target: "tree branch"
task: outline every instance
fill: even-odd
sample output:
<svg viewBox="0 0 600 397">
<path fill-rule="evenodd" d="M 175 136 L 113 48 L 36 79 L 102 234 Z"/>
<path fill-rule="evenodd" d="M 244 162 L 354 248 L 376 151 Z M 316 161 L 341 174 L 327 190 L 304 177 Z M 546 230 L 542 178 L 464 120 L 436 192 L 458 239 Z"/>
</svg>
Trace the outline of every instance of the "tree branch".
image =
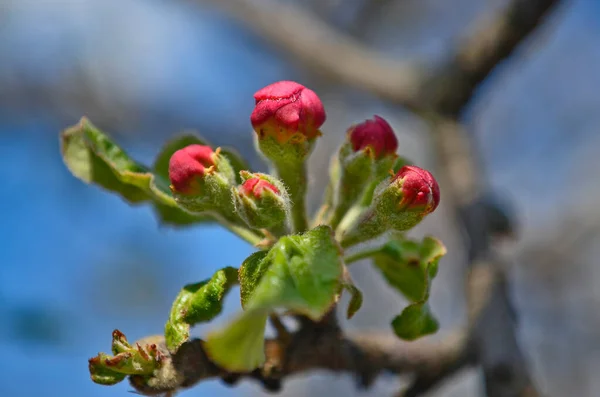
<svg viewBox="0 0 600 397">
<path fill-rule="evenodd" d="M 361 88 L 385 99 L 411 107 L 417 95 L 423 66 L 416 63 L 391 59 L 378 52 L 368 48 L 356 40 L 330 26 L 316 15 L 291 3 L 286 3 L 274 0 L 262 0 L 258 2 L 249 0 L 211 0 L 217 5 L 225 10 L 242 24 L 308 67 L 309 69 L 346 85 Z M 201 0 L 191 0 L 197 3 Z"/>
<path fill-rule="evenodd" d="M 268 339 L 265 343 L 266 362 L 263 366 L 249 373 L 230 373 L 216 366 L 205 353 L 202 340 L 196 339 L 185 342 L 172 357 L 165 346 L 163 336 L 150 337 L 137 342 L 143 344 L 150 342 L 156 343 L 166 358 L 161 369 L 150 379 L 139 376 L 130 376 L 130 383 L 139 392 L 146 395 L 153 395 L 171 392 L 190 387 L 203 380 L 218 378 L 231 385 L 245 378 L 253 379 L 261 383 L 267 390 L 276 391 L 280 389 L 282 380 L 287 377 L 301 373 L 316 370 L 327 370 L 339 373 L 348 373 L 354 375 L 360 387 L 369 387 L 378 376 L 383 373 L 398 374 L 416 373 L 423 377 L 432 377 L 457 363 L 467 363 L 469 359 L 466 334 L 462 331 L 447 335 L 445 339 L 435 342 L 423 340 L 416 342 L 402 342 L 391 334 L 365 333 L 343 336 L 340 330 L 323 323 L 305 323 L 298 331 L 292 334 L 291 339 L 284 338 Z"/>
<path fill-rule="evenodd" d="M 483 19 L 478 25 L 457 47 L 447 61 L 432 68 L 422 62 L 393 59 L 370 49 L 347 35 L 333 28 L 313 13 L 291 3 L 284 3 L 273 0 L 262 0 L 258 2 L 247 0 L 212 0 L 241 23 L 317 73 L 324 73 L 339 82 L 371 92 L 381 98 L 417 111 L 430 110 L 449 116 L 457 116 L 471 97 L 474 90 L 500 62 L 512 54 L 513 50 L 539 25 L 541 20 L 560 0 L 512 0 L 501 14 Z"/>
<path fill-rule="evenodd" d="M 437 66 L 424 85 L 419 102 L 438 113 L 452 117 L 458 117 L 466 105 L 472 98 L 475 90 L 486 78 L 496 66 L 513 54 L 514 50 L 539 26 L 544 18 L 555 5 L 560 4 L 560 0 L 512 0 L 504 10 L 496 15 L 487 16 L 477 23 L 477 28 L 462 41 L 447 61 Z"/>
</svg>

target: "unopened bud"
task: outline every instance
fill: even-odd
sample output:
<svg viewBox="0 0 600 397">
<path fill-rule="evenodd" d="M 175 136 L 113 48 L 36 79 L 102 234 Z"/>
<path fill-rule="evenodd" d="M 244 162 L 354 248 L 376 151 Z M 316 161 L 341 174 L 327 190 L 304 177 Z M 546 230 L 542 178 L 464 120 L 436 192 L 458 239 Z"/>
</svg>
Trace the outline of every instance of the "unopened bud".
<svg viewBox="0 0 600 397">
<path fill-rule="evenodd" d="M 367 120 L 353 127 L 349 131 L 349 137 L 352 147 L 355 152 L 360 151 L 365 151 L 371 153 L 377 159 L 387 156 L 395 157 L 396 151 L 398 147 L 398 142 L 393 130 L 386 120 L 376 115 L 372 120 Z"/>
<path fill-rule="evenodd" d="M 169 176 L 171 183 L 171 189 L 177 202 L 187 211 L 195 213 L 221 209 L 225 212 L 232 210 L 230 195 L 230 187 L 235 183 L 235 177 L 233 169 L 226 157 L 220 155 L 220 148 L 214 151 L 209 146 L 199 145 L 190 145 L 175 152 L 171 157 L 169 164 Z"/>
<path fill-rule="evenodd" d="M 233 193 L 235 209 L 239 215 L 250 227 L 260 229 L 267 229 L 280 226 L 284 224 L 287 218 L 290 208 L 290 204 L 287 192 L 282 183 L 275 178 L 265 174 L 253 173 L 242 171 L 240 174 L 244 180 L 243 184 L 238 189 L 233 188 Z"/>
<path fill-rule="evenodd" d="M 399 204 L 401 208 L 412 210 L 420 212 L 424 215 L 431 213 L 436 209 L 440 201 L 440 191 L 438 183 L 430 172 L 421 168 L 412 165 L 408 165 L 401 168 L 391 181 L 391 184 L 402 190 L 402 198 Z"/>
<path fill-rule="evenodd" d="M 175 152 L 172 156 L 169 163 L 169 176 L 172 186 L 172 190 L 178 193 L 186 195 L 196 194 L 200 194 L 201 188 L 201 183 L 207 171 L 212 172 L 212 167 L 214 167 L 216 154 L 211 147 L 202 145 L 190 145 Z"/>
<path fill-rule="evenodd" d="M 434 211 L 440 203 L 440 190 L 435 178 L 426 170 L 411 165 L 402 167 L 393 177 L 381 182 L 375 191 L 372 205 L 343 236 L 342 245 L 347 246 L 371 239 L 389 230 L 406 231 L 417 225 L 428 214 Z"/>
<path fill-rule="evenodd" d="M 251 122 L 260 140 L 270 135 L 280 143 L 286 143 L 292 139 L 296 140 L 313 139 L 320 134 L 319 129 L 325 121 L 326 117 L 323 104 L 315 92 L 293 81 L 279 81 L 263 88 L 255 93 L 256 106 L 251 115 Z"/>
</svg>

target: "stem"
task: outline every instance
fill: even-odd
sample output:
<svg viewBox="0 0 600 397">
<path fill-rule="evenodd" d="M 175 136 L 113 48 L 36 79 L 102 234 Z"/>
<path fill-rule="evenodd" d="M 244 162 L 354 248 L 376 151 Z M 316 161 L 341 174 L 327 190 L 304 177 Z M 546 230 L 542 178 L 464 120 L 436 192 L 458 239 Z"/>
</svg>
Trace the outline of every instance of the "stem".
<svg viewBox="0 0 600 397">
<path fill-rule="evenodd" d="M 381 251 L 381 250 L 380 246 L 376 248 L 369 249 L 362 251 L 360 251 L 345 257 L 344 260 L 345 264 L 348 265 L 357 261 L 371 257 L 375 255 Z"/>
<path fill-rule="evenodd" d="M 211 216 L 215 218 L 220 224 L 226 228 L 231 232 L 244 240 L 254 246 L 255 246 L 264 239 L 249 228 L 239 225 L 223 216 L 222 214 L 216 213 L 211 213 Z"/>
<path fill-rule="evenodd" d="M 342 221 L 342 225 L 336 230 L 336 236 L 340 241 L 341 247 L 345 249 L 357 244 L 376 238 L 388 230 L 387 225 L 380 219 L 376 215 L 372 210 L 368 210 L 369 212 L 365 213 L 358 219 L 358 223 L 354 223 L 350 228 L 346 229 L 346 218 Z M 354 216 L 351 209 L 348 216 Z"/>
<path fill-rule="evenodd" d="M 299 163 L 287 162 L 285 163 L 276 163 L 275 165 L 278 176 L 284 183 L 288 189 L 292 205 L 291 213 L 292 219 L 292 233 L 302 233 L 308 229 L 308 225 L 305 200 L 306 192 L 306 186 L 307 180 L 305 163 Z"/>
</svg>

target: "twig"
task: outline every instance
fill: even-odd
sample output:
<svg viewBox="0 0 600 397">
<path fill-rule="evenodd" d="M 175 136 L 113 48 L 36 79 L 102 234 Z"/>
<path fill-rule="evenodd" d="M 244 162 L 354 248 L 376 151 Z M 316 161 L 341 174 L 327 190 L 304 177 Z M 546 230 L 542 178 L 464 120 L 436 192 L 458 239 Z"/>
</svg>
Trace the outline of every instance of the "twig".
<svg viewBox="0 0 600 397">
<path fill-rule="evenodd" d="M 251 1 L 247 0 L 211 0 L 244 25 L 305 65 L 310 69 L 349 86 L 359 87 L 391 101 L 409 106 L 417 96 L 423 65 L 389 58 L 363 45 L 354 39 L 330 26 L 316 15 L 291 3 L 272 0 Z M 201 0 L 187 0 L 197 2 Z"/>
<path fill-rule="evenodd" d="M 337 330 L 315 324 L 305 325 L 292 335 L 290 341 L 283 341 L 279 338 L 266 340 L 265 345 L 266 362 L 264 366 L 249 373 L 229 373 L 215 366 L 204 352 L 202 340 L 196 339 L 184 343 L 174 356 L 170 356 L 164 345 L 164 339 L 159 344 L 159 348 L 167 355 L 162 369 L 149 379 L 145 379 L 139 376 L 130 376 L 130 383 L 139 392 L 146 395 L 154 395 L 178 390 L 190 387 L 203 380 L 220 378 L 230 385 L 244 378 L 254 379 L 266 386 L 279 382 L 283 379 L 293 375 L 314 370 L 328 370 L 340 373 L 349 373 L 355 376 L 361 387 L 369 387 L 378 375 L 385 373 L 400 374 L 417 372 L 421 374 L 436 374 L 449 363 L 466 361 L 465 351 L 466 336 L 463 331 L 447 335 L 445 339 L 435 342 L 424 340 L 409 343 L 401 341 L 391 334 L 366 333 L 342 336 Z"/>
</svg>

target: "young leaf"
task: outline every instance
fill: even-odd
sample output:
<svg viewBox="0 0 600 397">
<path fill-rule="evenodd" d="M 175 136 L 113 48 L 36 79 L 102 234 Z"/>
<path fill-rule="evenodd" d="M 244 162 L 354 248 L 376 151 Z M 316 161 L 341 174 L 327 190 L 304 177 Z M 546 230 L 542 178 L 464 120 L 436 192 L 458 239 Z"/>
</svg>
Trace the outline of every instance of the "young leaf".
<svg viewBox="0 0 600 397">
<path fill-rule="evenodd" d="M 447 252 L 444 246 L 437 238 L 425 237 L 421 243 L 411 240 L 393 240 L 384 245 L 374 257 L 374 264 L 381 272 L 390 285 L 399 290 L 405 297 L 413 302 L 422 301 L 428 293 L 429 279 L 436 276 L 439 259 Z"/>
<path fill-rule="evenodd" d="M 251 295 L 246 304 L 246 309 L 257 309 L 262 308 L 269 309 L 280 307 L 299 311 L 315 320 L 320 319 L 334 303 L 339 290 L 342 271 L 340 252 L 331 230 L 328 226 L 320 226 L 310 231 L 300 235 L 282 237 L 272 248 L 263 260 L 267 262 L 261 266 L 268 267 L 254 288 L 249 285 L 245 286 Z"/>
<path fill-rule="evenodd" d="M 395 317 L 392 322 L 392 326 L 397 336 L 405 340 L 411 341 L 423 336 L 437 332 L 439 328 L 439 323 L 433 316 L 430 311 L 429 307 L 427 303 L 413 303 L 405 308 L 399 316 Z"/>
<path fill-rule="evenodd" d="M 173 198 L 169 189 L 168 175 L 154 173 L 147 167 L 135 161 L 124 151 L 93 125 L 85 117 L 78 124 L 65 130 L 61 135 L 61 149 L 64 161 L 69 170 L 78 178 L 87 183 L 94 183 L 110 191 L 117 193 L 129 203 L 136 204 L 147 202 L 153 204 L 162 224 L 185 225 L 210 220 L 210 216 L 197 216 L 191 215 L 180 209 Z M 164 162 L 163 156 L 160 164 Z"/>
<path fill-rule="evenodd" d="M 190 327 L 195 324 L 202 322 L 207 322 L 214 318 L 221 312 L 223 300 L 228 291 L 237 283 L 237 269 L 231 267 L 227 267 L 216 272 L 212 278 L 198 283 L 188 285 L 184 287 L 175 300 L 173 304 L 169 318 L 165 326 L 165 337 L 167 346 L 170 351 L 176 351 L 179 346 L 189 338 Z"/>
<path fill-rule="evenodd" d="M 254 310 L 244 312 L 228 324 L 226 328 L 218 332 L 213 333 L 209 335 L 204 345 L 205 350 L 214 362 L 232 372 L 243 372 L 252 370 L 263 364 L 265 360 L 264 349 L 264 337 L 265 327 L 268 315 L 267 310 Z"/>
<path fill-rule="evenodd" d="M 342 266 L 340 252 L 331 230 L 328 226 L 320 226 L 303 234 L 283 237 L 265 254 L 254 254 L 245 261 L 240 270 L 240 284 L 245 312 L 223 329 L 208 336 L 205 347 L 214 362 L 230 371 L 249 371 L 259 366 L 264 358 L 263 334 L 268 313 L 277 308 L 283 308 L 304 314 L 315 320 L 319 320 L 329 309 L 336 300 L 342 285 Z"/>
<path fill-rule="evenodd" d="M 355 285 L 351 277 L 349 272 L 346 267 L 344 267 L 342 287 L 346 290 L 351 294 L 351 298 L 347 310 L 347 317 L 348 319 L 352 318 L 357 311 L 361 308 L 363 302 L 363 298 L 362 293 Z"/>
<path fill-rule="evenodd" d="M 363 302 L 363 298 L 362 293 L 354 284 L 350 283 L 344 283 L 343 286 L 351 295 L 351 298 L 347 310 L 347 317 L 348 319 L 352 318 L 357 311 L 361 308 Z"/>
<path fill-rule="evenodd" d="M 163 357 L 156 344 L 137 343 L 135 347 L 131 346 L 123 334 L 119 330 L 114 330 L 113 335 L 112 350 L 114 357 L 101 352 L 95 357 L 89 359 L 89 370 L 91 378 L 95 383 L 106 385 L 113 385 L 123 380 L 128 375 L 150 375 L 162 365 Z"/>
<path fill-rule="evenodd" d="M 252 293 L 260 281 L 263 275 L 270 265 L 270 261 L 262 261 L 268 253 L 268 251 L 258 251 L 249 256 L 243 263 L 238 274 L 240 286 L 241 304 L 244 309 Z"/>
</svg>

